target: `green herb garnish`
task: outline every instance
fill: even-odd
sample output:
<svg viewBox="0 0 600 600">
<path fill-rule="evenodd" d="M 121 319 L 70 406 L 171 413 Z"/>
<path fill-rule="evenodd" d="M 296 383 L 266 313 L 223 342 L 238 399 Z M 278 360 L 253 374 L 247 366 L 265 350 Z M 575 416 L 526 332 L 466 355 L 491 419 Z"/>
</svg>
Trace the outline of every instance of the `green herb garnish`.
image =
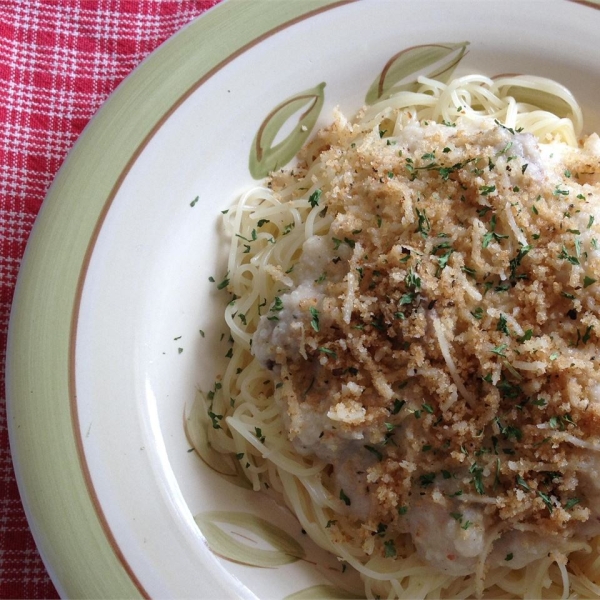
<svg viewBox="0 0 600 600">
<path fill-rule="evenodd" d="M 316 308 L 311 306 L 309 309 L 309 311 L 312 317 L 311 322 L 311 327 L 317 332 L 319 332 L 320 328 L 319 317 L 319 312 Z"/>
<path fill-rule="evenodd" d="M 351 501 L 349 497 L 344 493 L 343 489 L 340 489 L 340 493 L 339 498 L 344 502 L 346 506 L 350 506 L 351 505 Z"/>
<path fill-rule="evenodd" d="M 322 193 L 321 189 L 316 189 L 310 196 L 308 200 L 309 203 L 313 208 L 317 206 L 321 197 Z"/>
</svg>

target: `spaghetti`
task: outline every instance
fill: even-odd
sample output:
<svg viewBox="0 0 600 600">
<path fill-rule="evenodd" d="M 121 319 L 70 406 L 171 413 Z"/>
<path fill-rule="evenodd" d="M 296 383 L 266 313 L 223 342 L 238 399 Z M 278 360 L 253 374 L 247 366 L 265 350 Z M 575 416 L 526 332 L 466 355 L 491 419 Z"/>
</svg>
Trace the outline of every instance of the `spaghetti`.
<svg viewBox="0 0 600 600">
<path fill-rule="evenodd" d="M 312 539 L 360 572 L 368 598 L 535 597 L 597 596 L 600 559 L 599 458 L 600 377 L 594 368 L 600 328 L 600 256 L 596 240 L 600 238 L 600 142 L 594 134 L 578 145 L 583 116 L 573 96 L 559 84 L 536 77 L 488 78 L 474 74 L 445 84 L 421 77 L 419 92 L 401 92 L 362 110 L 352 122 L 340 114 L 303 149 L 293 169 L 272 174 L 266 185 L 248 191 L 224 216 L 231 243 L 225 284 L 232 297 L 224 315 L 233 341 L 225 374 L 207 399 L 205 423 L 213 450 L 233 456 L 255 491 L 267 488 L 289 506 Z"/>
</svg>

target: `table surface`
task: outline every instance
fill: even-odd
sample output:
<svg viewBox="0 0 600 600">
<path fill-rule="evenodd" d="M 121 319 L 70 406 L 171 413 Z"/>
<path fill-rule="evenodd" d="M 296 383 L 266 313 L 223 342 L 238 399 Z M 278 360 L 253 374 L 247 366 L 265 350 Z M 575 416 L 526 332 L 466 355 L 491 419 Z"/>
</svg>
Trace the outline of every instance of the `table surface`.
<svg viewBox="0 0 600 600">
<path fill-rule="evenodd" d="M 8 438 L 4 385 L 6 343 L 11 303 L 21 260 L 34 222 L 48 189 L 63 161 L 87 123 L 112 91 L 156 47 L 193 19 L 217 4 L 219 0 L 175 0 L 5 0 L 0 3 L 0 452 L 0 598 L 58 598 L 57 593 L 38 553 L 23 510 L 14 474 Z"/>
</svg>

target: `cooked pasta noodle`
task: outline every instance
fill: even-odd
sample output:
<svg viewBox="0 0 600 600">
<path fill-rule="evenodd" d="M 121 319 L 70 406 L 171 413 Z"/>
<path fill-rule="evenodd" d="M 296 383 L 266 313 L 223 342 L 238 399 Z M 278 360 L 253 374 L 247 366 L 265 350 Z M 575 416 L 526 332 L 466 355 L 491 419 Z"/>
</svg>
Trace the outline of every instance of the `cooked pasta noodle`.
<svg viewBox="0 0 600 600">
<path fill-rule="evenodd" d="M 593 368 L 600 327 L 600 300 L 594 284 L 600 277 L 600 257 L 594 235 L 600 235 L 599 141 L 596 135 L 581 144 L 582 113 L 571 93 L 557 83 L 537 77 L 469 75 L 446 83 L 420 77 L 417 92 L 400 92 L 364 109 L 350 122 L 341 114 L 306 146 L 293 169 L 274 173 L 264 185 L 247 191 L 223 218 L 231 240 L 226 279 L 231 298 L 224 315 L 233 341 L 226 370 L 207 399 L 205 422 L 212 449 L 233 456 L 255 491 L 268 489 L 289 506 L 311 539 L 361 573 L 367 598 L 558 598 L 599 596 L 600 473 L 600 378 Z"/>
</svg>

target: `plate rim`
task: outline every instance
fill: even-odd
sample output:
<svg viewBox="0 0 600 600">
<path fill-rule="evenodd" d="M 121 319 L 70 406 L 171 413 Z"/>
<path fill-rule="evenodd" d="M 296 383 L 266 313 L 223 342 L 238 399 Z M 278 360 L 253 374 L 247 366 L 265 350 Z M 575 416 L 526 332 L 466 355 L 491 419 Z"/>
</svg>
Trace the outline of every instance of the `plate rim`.
<svg viewBox="0 0 600 600">
<path fill-rule="evenodd" d="M 84 456 L 77 411 L 74 364 L 79 304 L 94 243 L 112 202 L 128 172 L 154 134 L 180 104 L 231 60 L 276 32 L 318 12 L 349 4 L 358 0 L 253 0 L 226 0 L 189 23 L 155 51 L 121 83 L 90 122 L 65 161 L 49 191 L 29 239 L 17 281 L 9 325 L 6 372 L 7 418 L 16 476 L 27 517 L 44 563 L 62 597 L 151 597 L 131 567 L 115 541 L 98 502 Z M 104 150 L 120 143 L 122 148 L 105 170 L 88 176 L 86 166 L 102 164 Z M 208 40 L 206 51 L 186 54 L 186 49 L 194 48 L 198 39 Z M 150 81 L 166 94 L 146 99 Z M 216 582 L 208 582 L 200 592 L 223 592 Z M 140 112 L 140 99 L 152 115 L 137 119 L 131 117 Z M 598 9 L 597 1 L 569 0 L 573 3 Z M 66 259 L 64 272 L 57 272 L 58 255 Z M 60 481 L 56 481 L 56 463 L 61 464 Z M 220 44 L 209 44 L 217 31 Z M 72 507 L 66 519 L 64 505 Z M 78 200 L 86 196 L 85 205 Z"/>
</svg>

